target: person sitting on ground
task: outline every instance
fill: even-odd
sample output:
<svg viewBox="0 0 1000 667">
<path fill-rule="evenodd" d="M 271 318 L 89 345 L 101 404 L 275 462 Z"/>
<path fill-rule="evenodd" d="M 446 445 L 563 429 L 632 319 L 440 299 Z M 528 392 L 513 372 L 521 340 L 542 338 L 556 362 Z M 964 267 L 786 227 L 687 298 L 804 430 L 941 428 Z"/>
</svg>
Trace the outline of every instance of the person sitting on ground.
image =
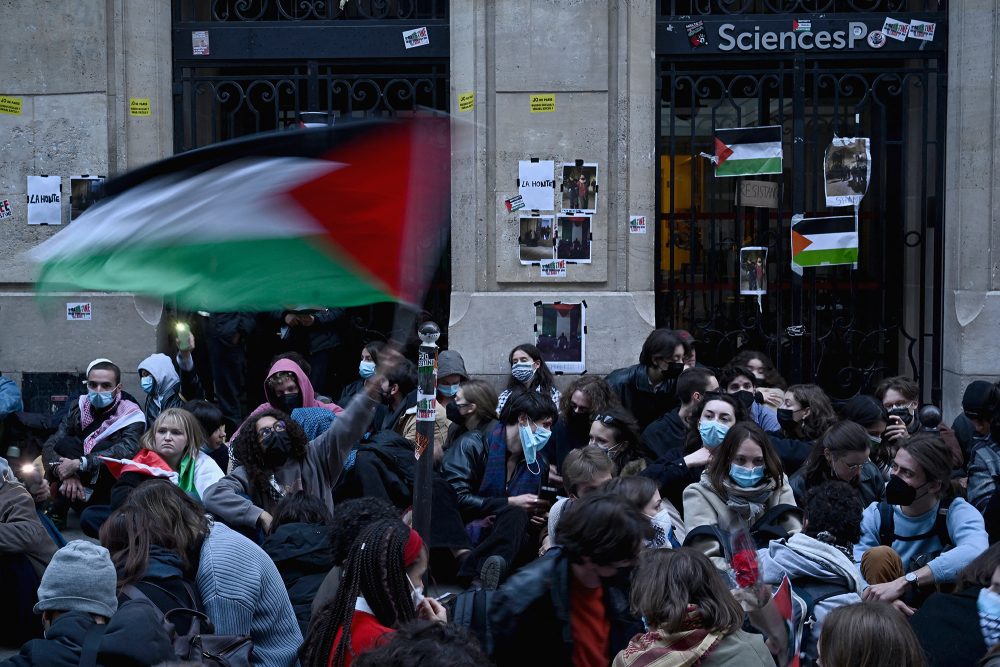
<svg viewBox="0 0 1000 667">
<path fill-rule="evenodd" d="M 638 431 L 638 424 L 632 416 L 622 408 L 612 408 L 596 416 L 591 424 L 589 444 L 601 448 L 613 462 L 622 475 L 636 474 L 645 468 L 644 449 Z"/>
<path fill-rule="evenodd" d="M 261 546 L 278 568 L 292 603 L 303 637 L 307 634 L 312 612 L 312 604 L 323 581 L 334 565 L 331 526 L 334 520 L 321 499 L 299 492 L 283 498 L 276 508 L 271 532 Z"/>
<path fill-rule="evenodd" d="M 800 384 L 790 386 L 784 395 L 781 406 L 776 412 L 783 433 L 788 437 L 800 440 L 815 441 L 837 420 L 830 399 L 821 388 L 812 384 Z"/>
<path fill-rule="evenodd" d="M 368 381 L 377 385 L 380 400 L 385 409 L 383 421 L 377 425 L 376 433 L 383 431 L 392 431 L 398 433 L 407 410 L 416 405 L 417 397 L 417 366 L 408 360 L 403 360 L 390 372 L 381 377 L 374 377 Z M 384 350 L 382 357 L 388 352 Z"/>
<path fill-rule="evenodd" d="M 58 430 L 44 443 L 42 456 L 49 481 L 57 483 L 57 494 L 50 512 L 57 524 L 64 524 L 71 503 L 79 512 L 86 506 L 108 504 L 114 478 L 101 464 L 99 457 L 132 458 L 140 448 L 139 439 L 145 429 L 146 420 L 139 406 L 122 391 L 120 368 L 108 360 L 98 358 L 87 367 L 87 394 L 80 397 L 60 423 Z"/>
<path fill-rule="evenodd" d="M 269 532 L 274 509 L 282 497 L 299 490 L 324 500 L 329 511 L 333 512 L 333 488 L 341 474 L 348 454 L 358 442 L 374 411 L 384 373 L 393 372 L 401 357 L 397 353 L 384 355 L 380 372 L 371 378 L 363 396 L 357 396 L 327 431 L 309 442 L 299 424 L 280 411 L 269 410 L 247 418 L 239 433 L 232 441 L 233 454 L 239 462 L 230 473 L 210 489 L 202 498 L 208 511 L 237 530 L 253 533 L 259 528 L 265 534 Z"/>
<path fill-rule="evenodd" d="M 345 386 L 336 404 L 346 408 L 352 398 L 363 390 L 367 379 L 374 375 L 378 360 L 378 354 L 385 346 L 384 342 L 376 340 L 366 343 L 361 350 L 359 366 L 359 379 L 353 381 Z"/>
<path fill-rule="evenodd" d="M 302 667 L 350 667 L 354 658 L 377 645 L 401 623 L 419 618 L 447 623 L 447 614 L 443 606 L 434 599 L 423 596 L 423 578 L 428 566 L 428 551 L 419 535 L 400 521 L 396 520 L 374 522 L 363 530 L 351 548 L 343 570 L 342 580 L 335 600 L 318 611 L 300 652 Z"/>
<path fill-rule="evenodd" d="M 489 619 L 495 648 L 494 657 L 498 667 L 525 664 L 525 651 L 530 650 L 532 664 L 586 667 L 607 666 L 614 655 L 626 647 L 628 640 L 643 627 L 628 611 L 629 580 L 627 572 L 653 532 L 648 518 L 617 494 L 598 491 L 586 495 L 564 512 L 559 524 L 559 546 L 551 548 L 545 555 L 515 572 L 495 594 L 489 608 Z"/>
<path fill-rule="evenodd" d="M 638 364 L 615 370 L 607 376 L 607 382 L 618 396 L 623 407 L 634 416 L 643 430 L 656 419 L 674 409 L 679 403 L 676 393 L 676 381 L 685 367 L 685 360 L 690 356 L 691 346 L 683 341 L 678 332 L 668 329 L 656 329 L 648 335 L 641 348 Z"/>
<path fill-rule="evenodd" d="M 4 444 L 4 439 L 5 423 L 9 418 L 13 419 L 13 415 L 24 410 L 21 391 L 17 383 L 3 376 L 0 371 L 0 445 Z"/>
<path fill-rule="evenodd" d="M 917 638 L 910 626 L 900 614 L 894 613 L 890 605 L 878 602 L 867 602 L 862 604 L 846 605 L 835 609 L 827 617 L 817 645 L 821 667 L 884 667 L 888 665 L 904 665 L 908 667 L 927 667 L 927 663 Z"/>
<path fill-rule="evenodd" d="M 302 638 L 288 594 L 276 566 L 258 546 L 221 523 L 211 521 L 195 501 L 168 480 L 157 479 L 139 485 L 102 527 L 101 541 L 108 547 L 117 566 L 121 582 L 134 582 L 145 578 L 154 564 L 150 556 L 166 549 L 179 559 L 181 572 L 195 580 L 195 591 L 217 635 L 249 636 L 253 643 L 253 664 L 283 667 L 294 665 Z"/>
<path fill-rule="evenodd" d="M 951 427 L 960 446 L 967 465 L 971 466 L 976 450 L 988 444 L 996 444 L 992 436 L 990 424 L 1000 402 L 1000 389 L 993 381 L 977 380 L 970 383 L 964 391 L 962 401 L 962 411 L 954 419 Z"/>
<path fill-rule="evenodd" d="M 149 356 L 138 365 L 137 370 L 140 377 L 140 386 L 147 395 L 143 409 L 146 419 L 147 427 L 151 427 L 161 412 L 167 409 L 181 407 L 185 400 L 182 394 L 181 379 L 171 360 L 166 354 L 158 353 Z"/>
<path fill-rule="evenodd" d="M 602 490 L 620 495 L 649 518 L 654 530 L 654 536 L 643 545 L 648 549 L 667 548 L 679 548 L 686 535 L 680 513 L 668 501 L 661 498 L 655 482 L 649 478 L 636 476 L 625 476 L 612 479 L 603 486 Z"/>
<path fill-rule="evenodd" d="M 1000 475 L 1000 445 L 992 437 L 992 423 L 1000 414 L 1000 391 L 991 384 L 988 393 L 985 387 L 979 386 L 974 388 L 975 382 L 967 389 L 963 404 L 964 413 L 975 434 L 969 448 L 969 456 L 967 491 L 967 498 L 980 512 L 985 513 L 996 491 L 996 477 Z M 988 394 L 985 399 L 981 394 Z"/>
<path fill-rule="evenodd" d="M 680 406 L 653 421 L 642 433 L 642 440 L 657 458 L 666 457 L 673 450 L 679 450 L 683 448 L 690 429 L 690 419 L 695 409 L 708 392 L 718 392 L 719 384 L 713 372 L 706 368 L 687 368 L 678 378 L 676 386 L 677 397 L 680 401 Z"/>
<path fill-rule="evenodd" d="M 0 663 L 0 667 L 50 667 L 66 665 L 119 665 L 123 667 L 147 667 L 177 658 L 169 638 L 152 605 L 145 601 L 131 601 L 120 605 L 116 596 L 116 571 L 108 552 L 104 547 L 82 540 L 74 540 L 54 554 L 41 580 L 34 612 L 41 615 L 46 638 L 32 640 L 23 645 L 18 654 Z"/>
<path fill-rule="evenodd" d="M 857 424 L 864 429 L 869 440 L 870 446 L 870 461 L 878 468 L 883 484 L 888 482 L 895 448 L 888 445 L 883 436 L 887 426 L 888 415 L 880 402 L 871 396 L 861 394 L 853 397 L 844 403 L 840 408 L 840 414 L 843 419 Z"/>
<path fill-rule="evenodd" d="M 728 430 L 724 439 L 697 483 L 688 486 L 683 495 L 684 519 L 688 534 L 684 544 L 695 548 L 711 557 L 717 568 L 727 573 L 731 571 L 724 554 L 725 535 L 719 532 L 727 532 L 741 523 L 750 528 L 751 533 L 765 529 L 769 537 L 777 536 L 786 537 L 801 531 L 801 512 L 795 505 L 794 497 L 777 455 L 766 434 L 753 422 L 739 422 Z"/>
<path fill-rule="evenodd" d="M 480 574 L 485 561 L 492 556 L 502 556 L 506 568 L 515 567 L 537 555 L 539 528 L 544 524 L 548 503 L 537 496 L 547 479 L 548 463 L 540 451 L 544 448 L 557 413 L 549 397 L 532 391 L 515 393 L 504 411 L 505 417 L 483 438 L 468 434 L 446 452 L 442 473 L 455 491 L 459 508 L 474 549 L 468 553 L 459 569 L 459 578 L 470 581 Z"/>
<path fill-rule="evenodd" d="M 795 593 L 807 601 L 807 607 L 802 614 L 805 622 L 799 650 L 804 664 L 815 664 L 817 640 L 825 617 L 832 610 L 843 605 L 859 603 L 865 584 L 853 560 L 852 548 L 860 539 L 861 513 L 864 507 L 857 495 L 845 482 L 828 481 L 810 488 L 804 501 L 805 515 L 802 531 L 782 540 L 772 540 L 759 557 L 761 581 L 777 588 L 788 575 Z"/>
<path fill-rule="evenodd" d="M 201 445 L 200 449 L 214 461 L 225 474 L 228 470 L 230 461 L 229 447 L 226 443 L 226 426 L 224 414 L 221 409 L 209 401 L 202 399 L 186 401 L 182 407 L 194 416 L 201 426 L 206 439 Z"/>
<path fill-rule="evenodd" d="M 968 564 L 957 577 L 953 593 L 934 592 L 909 620 L 932 667 L 951 665 L 977 665 L 987 652 L 1000 644 L 1000 544 L 994 544 Z"/>
<path fill-rule="evenodd" d="M 618 407 L 618 399 L 604 379 L 596 376 L 584 375 L 575 379 L 561 397 L 559 418 L 554 425 L 551 439 L 545 453 L 550 460 L 550 478 L 555 484 L 560 481 L 559 475 L 565 459 L 571 451 L 589 445 L 590 429 L 595 414 L 602 414 L 611 408 Z"/>
<path fill-rule="evenodd" d="M 874 395 L 882 404 L 888 415 L 888 425 L 884 434 L 884 439 L 891 448 L 890 459 L 895 453 L 895 449 L 904 441 L 918 432 L 922 426 L 917 416 L 920 394 L 919 385 L 911 379 L 903 376 L 885 378 L 876 388 Z M 942 422 L 935 427 L 950 453 L 952 460 L 952 468 L 956 470 L 965 466 L 965 461 L 961 448 L 953 431 Z"/>
<path fill-rule="evenodd" d="M 787 385 L 786 381 L 777 371 L 770 357 L 759 351 L 744 349 L 737 353 L 726 365 L 745 368 L 753 373 L 756 379 L 756 390 L 761 393 L 765 405 L 775 410 L 781 406 Z"/>
<path fill-rule="evenodd" d="M 812 453 L 802 468 L 792 475 L 789 482 L 799 506 L 803 507 L 808 489 L 830 480 L 847 482 L 862 501 L 862 508 L 881 499 L 884 489 L 881 475 L 877 467 L 869 460 L 870 442 L 865 431 L 861 426 L 849 421 L 835 422 L 817 441 Z"/>
<path fill-rule="evenodd" d="M 496 425 L 496 407 L 498 399 L 496 392 L 491 384 L 482 380 L 470 380 L 461 384 L 457 394 L 446 409 L 447 416 L 452 425 L 449 429 L 449 439 L 443 450 L 445 451 L 455 445 L 463 439 L 468 437 L 484 439 Z M 467 435 L 474 432 L 479 435 Z"/>
<path fill-rule="evenodd" d="M 902 439 L 895 457 L 892 476 L 886 488 L 884 501 L 870 504 L 863 512 L 862 538 L 854 549 L 854 560 L 860 563 L 863 577 L 870 584 L 864 592 L 864 599 L 890 602 L 909 616 L 913 609 L 903 602 L 904 594 L 912 602 L 918 602 L 920 590 L 936 584 L 953 582 L 958 572 L 988 547 L 988 541 L 982 515 L 964 499 L 951 496 L 951 452 L 936 433 L 921 433 Z"/>
<path fill-rule="evenodd" d="M 558 544 L 557 527 L 563 511 L 572 506 L 573 502 L 600 488 L 617 474 L 615 464 L 600 447 L 588 445 L 582 448 L 572 450 L 567 456 L 563 464 L 563 481 L 568 497 L 557 500 L 549 511 L 548 518 L 548 534 L 546 538 L 548 545 Z M 550 546 L 545 546 L 546 551 Z"/>
<path fill-rule="evenodd" d="M 718 374 L 718 380 L 721 391 L 734 396 L 741 402 L 749 417 L 753 421 L 766 432 L 776 432 L 780 428 L 774 412 L 759 403 L 756 385 L 758 381 L 755 375 L 747 369 L 742 367 L 727 367 L 720 370 Z"/>
<path fill-rule="evenodd" d="M 504 418 L 503 409 L 514 392 L 534 391 L 550 398 L 557 410 L 561 399 L 561 392 L 555 387 L 554 378 L 542 354 L 535 345 L 525 343 L 514 348 L 509 355 L 508 360 L 511 370 L 507 388 L 498 395 L 497 415 L 502 419 Z"/>
<path fill-rule="evenodd" d="M 354 667 L 426 667 L 430 665 L 446 665 L 450 667 L 481 667 L 491 664 L 489 659 L 483 652 L 474 636 L 458 625 L 422 620 L 415 620 L 403 624 L 382 644 L 357 656 L 353 663 Z"/>
<path fill-rule="evenodd" d="M 42 629 L 40 621 L 31 611 L 36 601 L 36 591 L 44 571 L 56 550 L 55 544 L 39 520 L 31 495 L 17 479 L 4 458 L 0 458 L 0 581 L 6 582 L 6 592 L 4 604 L 0 608 L 0 645 L 18 647 L 30 639 L 41 637 Z"/>
<path fill-rule="evenodd" d="M 612 664 L 616 667 L 663 664 L 743 667 L 755 666 L 772 667 L 775 662 L 760 635 L 743 631 L 744 615 L 742 606 L 729 591 L 723 579 L 704 555 L 694 549 L 682 548 L 677 550 L 649 550 L 640 555 L 633 579 L 630 598 L 632 613 L 642 617 L 647 627 L 646 632 L 632 638 L 627 648 L 618 653 Z"/>
</svg>

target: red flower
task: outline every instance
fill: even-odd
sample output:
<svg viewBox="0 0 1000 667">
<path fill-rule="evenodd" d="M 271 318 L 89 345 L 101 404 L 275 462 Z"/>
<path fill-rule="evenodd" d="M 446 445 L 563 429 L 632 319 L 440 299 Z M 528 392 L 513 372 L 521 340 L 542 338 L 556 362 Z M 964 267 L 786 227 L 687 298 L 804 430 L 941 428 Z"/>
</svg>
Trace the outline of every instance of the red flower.
<svg viewBox="0 0 1000 667">
<path fill-rule="evenodd" d="M 731 565 L 734 571 L 737 584 L 742 588 L 746 588 L 754 585 L 759 580 L 759 573 L 758 564 L 755 551 L 751 550 L 745 550 L 733 554 L 731 561 Z"/>
</svg>

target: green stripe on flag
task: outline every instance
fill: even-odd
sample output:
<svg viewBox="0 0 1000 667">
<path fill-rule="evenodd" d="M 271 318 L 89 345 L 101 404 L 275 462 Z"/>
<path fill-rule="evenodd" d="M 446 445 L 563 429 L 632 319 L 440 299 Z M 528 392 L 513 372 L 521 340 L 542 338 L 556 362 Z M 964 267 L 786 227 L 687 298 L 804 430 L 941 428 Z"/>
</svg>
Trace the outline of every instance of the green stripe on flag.
<svg viewBox="0 0 1000 667">
<path fill-rule="evenodd" d="M 179 307 L 189 310 L 227 311 L 280 309 L 292 304 L 310 304 L 327 307 L 363 305 L 397 300 L 394 296 L 365 272 L 341 261 L 317 239 L 299 236 L 168 246 L 124 247 L 71 257 L 62 257 L 43 264 L 37 286 L 40 291 L 86 290 L 122 292 L 175 298 Z M 296 275 L 311 276 L 297 284 L 294 290 L 283 288 L 272 279 L 275 265 L 293 267 Z M 200 279 L 208 273 L 212 280 Z"/>
<path fill-rule="evenodd" d="M 858 247 L 850 248 L 835 248 L 819 250 L 804 250 L 793 257 L 793 262 L 803 267 L 808 266 L 812 267 L 826 265 L 831 265 L 854 264 L 858 262 Z"/>
<path fill-rule="evenodd" d="M 782 173 L 782 157 L 769 157 L 767 158 L 759 158 L 738 160 L 731 158 L 716 167 L 715 176 L 720 177 L 725 177 L 771 174 Z"/>
</svg>

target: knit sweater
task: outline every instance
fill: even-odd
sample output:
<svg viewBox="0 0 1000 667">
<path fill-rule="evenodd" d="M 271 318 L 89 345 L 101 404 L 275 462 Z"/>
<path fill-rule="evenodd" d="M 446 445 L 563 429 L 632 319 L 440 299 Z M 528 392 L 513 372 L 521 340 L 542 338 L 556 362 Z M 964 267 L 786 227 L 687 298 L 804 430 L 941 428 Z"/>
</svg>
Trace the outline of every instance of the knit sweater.
<svg viewBox="0 0 1000 667">
<path fill-rule="evenodd" d="M 264 551 L 251 541 L 220 523 L 214 523 L 203 544 L 196 582 L 206 613 L 214 624 L 216 633 L 222 635 L 249 635 L 253 642 L 252 664 L 269 667 L 283 667 L 297 665 L 297 652 L 303 640 L 289 597 L 277 568 Z"/>
</svg>

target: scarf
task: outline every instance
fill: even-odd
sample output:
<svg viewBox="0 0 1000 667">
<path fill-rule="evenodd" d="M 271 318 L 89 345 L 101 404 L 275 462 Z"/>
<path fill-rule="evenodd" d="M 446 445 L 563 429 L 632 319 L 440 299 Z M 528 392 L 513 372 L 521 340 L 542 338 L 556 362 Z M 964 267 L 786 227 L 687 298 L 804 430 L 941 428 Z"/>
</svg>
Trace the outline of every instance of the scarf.
<svg viewBox="0 0 1000 667">
<path fill-rule="evenodd" d="M 679 630 L 669 633 L 654 629 L 644 634 L 633 637 L 627 648 L 620 652 L 613 662 L 613 667 L 686 667 L 698 665 L 714 650 L 724 637 L 722 634 L 709 632 L 704 629 L 700 611 L 695 605 L 688 605 L 687 615 Z"/>
<path fill-rule="evenodd" d="M 506 461 L 507 453 L 505 425 L 498 423 L 487 437 L 487 460 L 484 475 L 478 491 L 480 496 L 493 497 L 511 497 L 528 493 L 537 494 L 540 489 L 540 475 L 532 474 L 523 461 L 518 463 L 509 482 L 507 480 L 507 466 Z M 539 466 L 543 464 L 539 458 Z"/>
<path fill-rule="evenodd" d="M 748 525 L 753 525 L 757 519 L 764 513 L 767 503 L 776 487 L 774 480 L 766 479 L 754 487 L 744 488 L 737 485 L 727 478 L 723 482 L 723 490 L 718 490 L 712 484 L 707 473 L 703 473 L 700 480 L 700 484 L 710 489 L 724 498 L 728 507 Z"/>
<path fill-rule="evenodd" d="M 112 404 L 106 410 L 99 426 L 86 436 L 83 443 L 84 453 L 89 455 L 98 443 L 106 437 L 134 423 L 145 423 L 145 418 L 138 405 L 130 401 L 123 399 L 120 392 Z M 84 432 L 95 423 L 97 415 L 86 395 L 81 395 L 79 399 L 79 407 L 81 422 L 81 427 Z"/>
</svg>

